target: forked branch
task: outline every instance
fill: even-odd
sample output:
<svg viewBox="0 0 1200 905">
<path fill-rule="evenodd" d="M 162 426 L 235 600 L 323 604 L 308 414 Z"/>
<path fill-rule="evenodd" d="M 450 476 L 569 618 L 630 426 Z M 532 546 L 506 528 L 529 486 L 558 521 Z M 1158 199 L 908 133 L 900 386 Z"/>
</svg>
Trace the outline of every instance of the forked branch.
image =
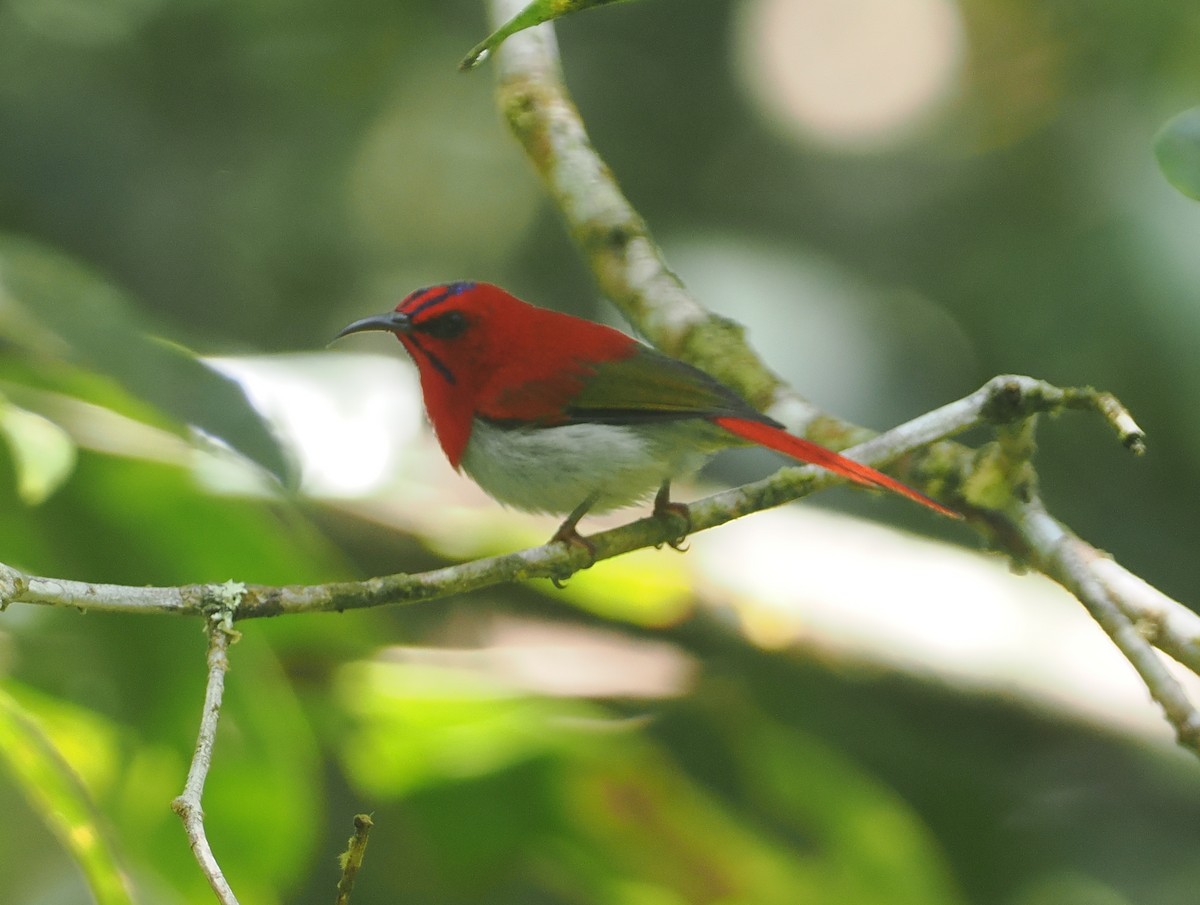
<svg viewBox="0 0 1200 905">
<path fill-rule="evenodd" d="M 906 480 L 960 509 L 995 548 L 1054 579 L 1079 598 L 1140 675 L 1186 747 L 1200 755 L 1200 717 L 1154 647 L 1200 674 L 1200 617 L 1118 565 L 1053 518 L 1041 503 L 1031 462 L 1036 416 L 1071 409 L 1090 409 L 1106 419 L 1124 445 L 1140 454 L 1145 438 L 1127 411 L 1109 394 L 1089 389 L 1062 389 L 1032 378 L 1008 375 L 994 378 L 974 393 L 880 435 L 822 413 L 763 365 L 733 322 L 714 316 L 694 299 L 666 265 L 645 224 L 624 196 L 591 142 L 561 80 L 552 30 L 544 26 L 510 37 L 499 54 L 501 107 L 561 211 L 602 289 L 654 344 L 711 372 L 809 438 L 840 449 L 856 442 L 845 454 L 875 467 L 902 464 Z M 399 574 L 355 582 L 286 587 L 215 585 L 149 588 L 100 584 L 24 575 L 0 563 L 0 610 L 15 602 L 95 611 L 203 616 L 208 634 L 208 680 L 198 741 L 183 793 L 174 801 L 196 858 L 221 903 L 237 902 L 215 859 L 205 835 L 201 798 L 212 755 L 235 620 L 426 601 L 522 579 L 560 577 L 582 567 L 588 553 L 563 544 L 552 544 L 417 574 Z M 701 531 L 837 483 L 837 477 L 810 467 L 791 467 L 763 481 L 719 493 L 690 505 L 691 531 Z M 591 536 L 596 561 L 671 540 L 672 526 L 651 517 Z M 997 427 L 998 438 L 977 451 L 949 439 L 980 424 Z M 493 19 L 506 22 L 521 5 L 517 0 L 491 0 Z"/>
<path fill-rule="evenodd" d="M 207 658 L 208 671 L 204 702 L 197 742 L 183 791 L 172 803 L 172 808 L 181 818 L 192 852 L 221 905 L 237 905 L 237 899 L 212 852 L 205 830 L 202 803 L 203 790 L 210 767 L 223 697 L 225 676 L 229 669 L 228 648 L 239 636 L 231 623 L 244 587 L 233 583 L 214 586 L 203 611 L 206 616 L 205 628 L 209 642 Z"/>
<path fill-rule="evenodd" d="M 919 418 L 872 441 L 865 430 L 821 412 L 789 388 L 760 361 L 737 326 L 708 312 L 670 271 L 645 224 L 624 195 L 591 141 L 562 81 L 552 27 L 542 26 L 510 36 L 497 57 L 500 107 L 558 207 L 600 286 L 644 335 L 661 348 L 714 374 L 809 438 L 837 448 L 856 441 L 855 453 L 872 462 L 876 441 L 920 450 L 907 458 L 905 480 L 962 509 L 998 549 L 1056 579 L 1081 600 L 1137 670 L 1175 728 L 1182 744 L 1200 754 L 1197 712 L 1142 635 L 1149 626 L 1155 644 L 1197 672 L 1196 616 L 1097 552 L 1046 513 L 1037 494 L 1036 475 L 1031 464 L 1034 415 L 1044 410 L 1086 408 L 1101 413 L 1129 449 L 1142 453 L 1145 438 L 1130 415 L 1111 394 L 1089 389 L 1060 389 L 1026 377 L 999 376 L 972 395 Z M 936 441 L 981 421 L 1004 425 L 997 442 L 980 451 Z M 521 0 L 489 0 L 493 23 L 498 25 L 517 13 Z M 754 486 L 736 491 L 751 506 L 783 489 L 774 479 L 770 489 Z M 703 504 L 692 509 L 693 524 L 704 524 Z M 730 502 L 721 494 L 704 503 L 723 507 Z"/>
</svg>

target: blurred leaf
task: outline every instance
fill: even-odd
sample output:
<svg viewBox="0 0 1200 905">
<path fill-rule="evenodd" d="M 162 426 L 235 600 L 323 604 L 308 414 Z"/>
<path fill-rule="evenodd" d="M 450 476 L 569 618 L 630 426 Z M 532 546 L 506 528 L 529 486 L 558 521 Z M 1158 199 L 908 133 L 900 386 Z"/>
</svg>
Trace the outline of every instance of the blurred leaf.
<svg viewBox="0 0 1200 905">
<path fill-rule="evenodd" d="M 695 604 L 690 575 L 682 558 L 666 556 L 659 550 L 651 549 L 596 563 L 588 572 L 577 575 L 562 589 L 553 594 L 555 598 L 607 619 L 619 620 L 646 627 L 663 627 L 676 624 L 692 614 Z M 549 581 L 530 582 L 539 593 L 552 594 Z"/>
<path fill-rule="evenodd" d="M 627 0 L 534 0 L 519 13 L 473 48 L 460 63 L 459 67 L 462 71 L 472 69 L 481 63 L 505 40 L 514 33 L 560 17 L 567 14 L 615 2 L 627 2 Z"/>
<path fill-rule="evenodd" d="M 25 355 L 0 355 L 0 391 L 17 404 L 57 422 L 57 414 L 39 403 L 49 393 L 57 394 L 110 410 L 125 417 L 165 430 L 180 434 L 178 422 L 146 401 L 132 394 L 113 377 L 55 357 L 43 357 L 36 354 Z M 3 305 L 5 301 L 0 281 L 0 336 L 13 335 L 13 324 L 5 325 Z M 26 332 L 18 325 L 15 331 L 18 335 Z"/>
<path fill-rule="evenodd" d="M 1181 193 L 1195 200 L 1200 200 L 1200 107 L 1194 107 L 1177 115 L 1167 122 L 1157 134 L 1154 141 L 1154 149 L 1160 168 L 1169 182 Z"/>
<path fill-rule="evenodd" d="M 339 674 L 338 694 L 346 711 L 355 718 L 353 729 L 343 734 L 342 754 L 347 774 L 356 785 L 375 795 L 400 796 L 423 786 L 486 775 L 561 748 L 568 740 L 550 727 L 569 718 L 582 718 L 591 710 L 578 702 L 541 698 L 513 691 L 462 670 L 427 664 L 374 662 L 349 663 Z"/>
<path fill-rule="evenodd" d="M 636 735 L 597 751 L 570 773 L 568 801 L 576 832 L 563 840 L 561 860 L 594 891 L 594 901 L 704 901 L 804 903 L 851 902 L 861 905 L 958 905 L 962 901 L 935 837 L 897 793 L 860 769 L 843 754 L 806 735 L 776 727 L 747 701 L 734 719 L 723 707 L 698 721 L 677 722 L 695 707 L 686 705 L 665 718 L 672 726 L 669 750 Z M 706 782 L 716 761 L 733 769 L 715 786 Z M 681 768 L 679 756 L 704 765 L 702 775 Z M 694 750 L 697 742 L 709 746 L 703 753 Z"/>
<path fill-rule="evenodd" d="M 33 719 L 62 759 L 69 763 L 91 797 L 97 800 L 112 790 L 121 766 L 122 753 L 119 729 L 111 720 L 93 710 L 64 699 L 43 693 L 7 678 L 0 686 L 0 693 L 6 694 Z"/>
<path fill-rule="evenodd" d="M 648 549 L 597 563 L 585 572 L 579 573 L 561 589 L 542 579 L 528 580 L 526 586 L 559 602 L 565 602 L 602 617 L 648 627 L 662 627 L 677 624 L 692 613 L 695 601 L 692 586 L 692 577 L 686 558 L 666 556 L 660 550 Z M 405 516 L 415 525 L 416 531 L 432 549 L 450 559 L 471 559 L 503 554 L 521 546 L 533 546 L 543 543 L 550 530 L 540 522 L 515 520 L 510 513 L 494 505 L 471 511 L 467 519 L 449 518 L 443 510 L 431 508 Z"/>
<path fill-rule="evenodd" d="M 848 757 L 807 734 L 789 731 L 763 719 L 743 726 L 751 731 L 738 741 L 743 759 L 742 770 L 751 795 L 759 809 L 813 841 L 824 867 L 828 901 L 854 902 L 858 905 L 957 905 L 961 900 L 932 832 L 894 791 L 859 768 Z"/>
<path fill-rule="evenodd" d="M 961 899 L 933 835 L 894 791 L 818 740 L 774 726 L 746 700 L 736 719 L 720 724 L 688 704 L 661 718 L 675 727 L 661 743 L 642 731 L 642 721 L 616 720 L 592 703 L 523 695 L 465 670 L 427 664 L 371 661 L 347 665 L 339 677 L 338 696 L 355 721 L 342 736 L 342 759 L 351 782 L 372 796 L 404 797 L 407 818 L 419 820 L 424 862 L 405 876 L 427 871 L 465 897 L 473 894 L 462 874 L 533 873 L 535 886 L 548 883 L 571 901 L 603 903 L 720 901 L 788 905 L 811 902 L 959 905 Z M 729 758 L 739 790 L 712 788 L 680 765 L 679 756 Z M 686 737 L 678 735 L 680 717 L 691 727 Z M 703 755 L 693 750 L 699 738 L 708 749 Z M 516 811 L 529 823 L 513 823 Z"/>
<path fill-rule="evenodd" d="M 156 896 L 155 901 L 204 902 L 210 895 L 169 804 L 181 790 L 194 745 L 204 692 L 205 638 L 194 621 L 136 617 L 112 618 L 49 611 L 29 633 L 15 633 L 23 682 L 18 700 L 34 712 L 62 754 L 82 776 L 104 814 L 111 820 L 138 875 L 153 873 L 156 884 L 176 892 L 178 897 Z M 316 743 L 295 691 L 255 624 L 250 626 L 233 652 L 215 755 L 203 803 L 215 852 L 244 900 L 269 904 L 294 887 L 309 865 L 321 815 L 322 777 Z M 88 709 L 61 699 L 72 694 L 86 699 Z"/>
<path fill-rule="evenodd" d="M 78 772 L 105 815 L 111 819 L 138 874 L 154 872 L 157 883 L 178 893 L 176 900 L 160 896 L 156 901 L 205 901 L 210 895 L 169 804 L 182 788 L 204 696 L 204 638 L 193 623 L 140 617 L 79 619 L 75 614 L 51 613 L 21 648 L 22 658 L 48 658 L 46 643 L 59 650 L 44 676 L 31 676 L 41 689 L 12 685 L 12 696 L 36 717 L 62 759 Z M 248 627 L 232 655 L 235 670 L 228 679 L 217 748 L 203 801 L 211 842 L 224 869 L 245 900 L 269 904 L 294 887 L 310 862 L 321 815 L 322 780 L 317 745 L 293 688 L 255 626 Z M 82 672 L 102 691 L 91 711 L 56 697 L 72 688 Z M 96 711 L 106 707 L 116 711 L 107 718 Z M 70 659 L 73 670 L 61 669 L 64 656 Z M 4 745 L 4 727 L 0 721 L 0 748 Z"/>
<path fill-rule="evenodd" d="M 842 900 L 824 895 L 819 866 L 764 829 L 692 782 L 677 766 L 658 749 L 640 740 L 619 752 L 611 752 L 573 772 L 568 779 L 565 802 L 577 831 L 562 842 L 560 856 L 594 901 L 671 902 L 728 902 L 788 905 Z"/>
<path fill-rule="evenodd" d="M 175 465 L 103 455 L 81 448 L 74 478 L 37 508 L 24 508 L 15 498 L 8 448 L 0 443 L 0 513 L 0 545 L 6 561 L 33 573 L 130 584 L 175 584 L 233 579 L 270 584 L 309 583 L 347 577 L 350 571 L 328 542 L 302 515 L 290 506 L 252 498 L 214 496 L 199 488 L 188 469 Z"/>
<path fill-rule="evenodd" d="M 118 290 L 66 256 L 20 239 L 4 238 L 0 240 L 0 317 L 6 305 L 18 310 L 8 321 L 28 320 L 52 334 L 34 337 L 48 354 L 73 358 L 79 363 L 114 377 L 129 391 L 151 403 L 176 420 L 224 441 L 286 483 L 289 467 L 279 443 L 236 382 L 210 368 L 178 346 L 147 336 L 129 300 Z"/>
<path fill-rule="evenodd" d="M 128 905 L 133 902 L 132 890 L 114 849 L 99 821 L 93 804 L 78 777 L 47 735 L 33 718 L 4 688 L 0 688 L 0 758 L 4 759 L 36 812 L 41 814 L 49 827 L 76 860 L 98 905 Z"/>
<path fill-rule="evenodd" d="M 16 487 L 19 498 L 29 506 L 38 505 L 55 492 L 70 475 L 76 462 L 76 447 L 68 434 L 60 427 L 42 416 L 18 407 L 0 397 L 0 434 L 4 435 L 12 452 L 17 482 Z"/>
</svg>

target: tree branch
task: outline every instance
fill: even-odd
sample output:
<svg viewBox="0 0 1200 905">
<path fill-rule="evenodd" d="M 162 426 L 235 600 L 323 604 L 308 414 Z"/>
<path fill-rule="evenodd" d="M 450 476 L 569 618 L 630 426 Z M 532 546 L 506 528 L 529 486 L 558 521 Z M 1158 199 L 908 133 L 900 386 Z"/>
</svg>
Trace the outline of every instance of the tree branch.
<svg viewBox="0 0 1200 905">
<path fill-rule="evenodd" d="M 337 611 L 400 603 L 414 603 L 530 578 L 565 578 L 588 563 L 588 553 L 574 545 L 550 544 L 416 574 L 401 573 L 357 582 L 281 587 L 248 585 L 233 618 L 239 620 L 289 614 Z M 203 616 L 224 585 L 189 585 L 177 587 L 147 587 L 93 583 L 24 575 L 0 563 L 0 610 L 12 603 L 26 603 L 98 612 Z M 827 471 L 810 466 L 784 468 L 768 479 L 713 495 L 690 505 L 691 532 L 706 530 L 742 516 L 789 502 L 843 481 Z M 934 420 L 928 415 L 873 438 L 865 445 L 846 451 L 846 455 L 880 468 L 927 444 L 978 423 L 978 405 L 956 405 Z M 598 561 L 672 540 L 678 532 L 658 518 L 650 517 L 590 536 Z"/>
<path fill-rule="evenodd" d="M 371 817 L 366 814 L 357 814 L 354 819 L 355 833 L 350 837 L 347 850 L 339 858 L 343 873 L 337 887 L 338 893 L 335 905 L 348 905 L 357 875 L 363 863 L 370 832 L 374 825 Z"/>
<path fill-rule="evenodd" d="M 744 342 L 742 326 L 733 321 L 715 316 L 689 293 L 676 274 L 669 269 L 645 222 L 622 193 L 611 170 L 592 145 L 579 114 L 562 83 L 553 25 L 544 24 L 508 37 L 494 58 L 499 75 L 498 100 L 501 110 L 563 216 L 568 232 L 587 260 L 602 291 L 653 344 L 669 354 L 693 362 L 736 389 L 761 411 L 769 410 L 792 428 L 826 445 L 849 445 L 862 437 L 845 434 L 843 425 L 831 419 L 823 433 L 824 414 L 773 373 Z M 521 0 L 492 0 L 489 11 L 495 28 L 508 21 L 523 7 Z"/>
<path fill-rule="evenodd" d="M 667 268 L 649 234 L 591 145 L 558 77 L 552 32 L 544 27 L 512 36 L 503 48 L 501 98 L 514 127 L 550 187 L 601 285 L 647 336 L 667 350 L 705 366 L 764 404 L 801 412 L 809 436 L 834 446 L 851 437 L 863 440 L 846 454 L 879 468 L 903 459 L 913 482 L 955 504 L 1001 550 L 1053 578 L 1079 598 L 1140 675 L 1186 747 L 1200 754 L 1200 716 L 1153 646 L 1200 674 L 1200 617 L 1120 566 L 1055 520 L 1041 504 L 1031 463 L 1036 416 L 1068 409 L 1091 410 L 1106 419 L 1124 445 L 1140 454 L 1145 443 L 1141 430 L 1114 396 L 1088 388 L 1064 389 L 1025 376 L 996 377 L 975 392 L 878 436 L 818 411 L 779 381 L 744 344 L 739 327 L 706 313 Z M 107 612 L 203 616 L 209 620 L 208 682 L 197 745 L 183 793 L 174 802 L 198 861 L 221 903 L 237 902 L 212 854 L 204 830 L 201 798 L 212 754 L 235 620 L 430 600 L 531 577 L 561 578 L 584 566 L 588 554 L 567 544 L 552 544 L 417 574 L 399 574 L 357 582 L 287 587 L 210 585 L 152 588 L 100 584 L 24 575 L 0 563 L 0 610 L 16 602 Z M 791 467 L 761 481 L 714 495 L 690 505 L 691 529 L 698 532 L 839 482 L 835 475 L 810 467 Z M 673 539 L 672 527 L 652 517 L 591 536 L 597 561 Z M 978 424 L 998 427 L 998 440 L 976 451 L 947 440 Z"/>
<path fill-rule="evenodd" d="M 205 626 L 209 641 L 207 660 L 208 672 L 204 703 L 197 743 L 183 791 L 172 803 L 172 808 L 181 818 L 192 852 L 221 905 L 237 905 L 237 899 L 219 867 L 206 836 L 201 799 L 206 779 L 211 764 L 224 688 L 224 679 L 229 667 L 228 648 L 239 636 L 232 626 L 233 617 L 245 587 L 232 582 L 212 587 L 208 600 L 216 603 L 205 605 L 207 620 Z"/>
<path fill-rule="evenodd" d="M 1133 599 L 1120 596 L 1117 583 L 1105 579 L 1119 573 L 1111 569 L 1097 571 L 1096 564 L 1105 561 L 1113 565 L 1106 555 L 1080 539 L 1047 513 L 1038 500 L 1019 507 L 1011 516 L 1021 529 L 1021 536 L 1030 543 L 1029 558 L 1044 573 L 1061 584 L 1076 596 L 1136 670 L 1176 731 L 1180 744 L 1200 754 L 1200 715 L 1140 629 L 1144 616 L 1133 607 Z M 1196 671 L 1196 640 L 1194 636 L 1191 645 L 1176 651 L 1180 660 Z"/>
<path fill-rule="evenodd" d="M 1088 389 L 1063 389 L 1028 377 L 1009 375 L 994 378 L 970 395 L 918 417 L 847 451 L 852 458 L 880 467 L 925 448 L 960 477 L 942 482 L 957 487 L 956 500 L 972 524 L 988 532 L 997 547 L 1059 582 L 1081 600 L 1138 671 L 1186 746 L 1200 750 L 1197 713 L 1151 649 L 1152 644 L 1200 675 L 1200 616 L 1156 589 L 1074 535 L 1046 512 L 1031 486 L 1023 496 L 1015 486 L 1029 466 L 1030 431 L 1037 415 L 1071 409 L 1092 410 L 1106 419 L 1124 445 L 1140 452 L 1144 436 L 1127 411 L 1111 395 Z M 561 578 L 582 567 L 587 554 L 569 545 L 551 544 L 416 574 L 401 573 L 363 581 L 306 586 L 246 586 L 235 612 L 226 613 L 235 620 L 429 601 L 500 584 L 533 578 Z M 82 611 L 210 616 L 213 600 L 228 599 L 229 585 L 151 587 L 99 584 L 23 575 L 0 563 L 0 611 L 12 602 L 67 607 Z M 699 532 L 840 482 L 828 472 L 806 466 L 783 469 L 767 479 L 713 495 L 689 505 L 692 532 Z M 210 629 L 209 686 L 200 738 L 187 787 L 176 809 L 188 804 L 196 842 L 205 852 L 199 806 L 227 663 L 223 633 Z M 657 518 L 646 518 L 592 536 L 597 561 L 670 540 L 674 530 Z M 1009 438 L 976 451 L 945 440 L 980 424 L 998 426 Z"/>
<path fill-rule="evenodd" d="M 1200 674 L 1200 616 L 1133 575 L 1054 519 L 1041 503 L 1031 462 L 1036 415 L 1070 409 L 1092 410 L 1106 420 L 1126 447 L 1142 453 L 1145 436 L 1114 396 L 1088 388 L 1064 389 L 1025 376 L 996 377 L 972 394 L 879 435 L 821 412 L 768 369 L 745 342 L 740 325 L 713 315 L 697 302 L 668 267 L 647 228 L 592 145 L 561 80 L 552 28 L 543 26 L 510 37 L 499 55 L 501 107 L 548 188 L 603 291 L 651 341 L 667 352 L 697 364 L 737 388 L 760 409 L 769 410 L 810 439 L 839 448 L 857 442 L 846 455 L 879 468 L 902 460 L 915 483 L 955 504 L 1001 550 L 1053 578 L 1076 596 L 1134 667 L 1176 731 L 1180 744 L 1200 754 L 1200 715 L 1154 648 L 1158 648 Z M 0 563 L 0 611 L 16 602 L 107 612 L 204 616 L 208 639 L 206 692 L 196 747 L 182 793 L 173 802 L 200 867 L 221 904 L 238 903 L 211 850 L 204 826 L 202 797 L 214 747 L 235 620 L 426 601 L 527 578 L 564 578 L 585 565 L 588 553 L 572 545 L 555 543 L 426 572 L 311 586 L 190 585 L 178 587 L 130 587 L 24 575 Z M 808 466 L 785 468 L 768 479 L 710 496 L 690 505 L 690 531 L 702 531 L 759 510 L 780 505 L 839 482 L 831 473 Z M 658 518 L 646 518 L 590 537 L 597 561 L 673 540 L 676 531 Z M 998 426 L 998 440 L 977 451 L 948 439 L 978 425 Z M 371 821 L 360 815 L 357 854 L 347 862 L 339 902 L 347 899 Z M 520 0 L 492 0 L 493 18 L 502 24 L 520 8 Z"/>
<path fill-rule="evenodd" d="M 571 546 L 555 543 L 420 573 L 401 573 L 362 581 L 285 587 L 248 585 L 232 618 L 238 620 L 289 614 L 338 611 L 391 604 L 426 601 L 523 579 L 562 577 L 583 566 L 588 554 Z M 1088 389 L 1063 389 L 1026 377 L 1010 375 L 994 378 L 969 396 L 929 412 L 846 451 L 846 455 L 879 468 L 931 446 L 966 470 L 985 454 L 943 441 L 975 426 L 1024 424 L 1037 414 L 1058 412 L 1068 408 L 1091 408 L 1103 413 L 1127 445 L 1140 444 L 1141 432 L 1119 403 L 1099 404 L 1107 396 Z M 16 602 L 91 611 L 148 614 L 205 615 L 213 599 L 223 593 L 224 585 L 190 585 L 179 587 L 147 587 L 89 583 L 25 575 L 0 564 L 0 608 Z M 771 508 L 843 482 L 831 473 L 811 466 L 787 467 L 766 479 L 712 495 L 689 505 L 692 532 L 700 532 L 763 509 Z M 1155 625 L 1158 638 L 1175 657 L 1186 662 L 1189 648 L 1200 650 L 1200 619 L 1177 602 L 1157 593 L 1110 562 L 1106 585 L 1138 590 L 1124 595 L 1133 618 Z M 660 520 L 651 517 L 590 536 L 600 561 L 669 540 L 674 532 Z M 956 496 L 971 520 L 985 529 L 1005 524 L 1006 515 L 975 503 L 972 496 L 990 498 L 998 493 L 980 482 L 963 482 L 967 491 Z M 1030 542 L 1021 548 L 1022 559 L 1031 559 L 1038 547 Z"/>
<path fill-rule="evenodd" d="M 1089 389 L 1063 390 L 1024 377 L 997 377 L 975 394 L 890 431 L 886 442 L 929 446 L 908 458 L 906 478 L 937 497 L 954 488 L 959 506 L 1007 553 L 1046 572 L 1080 599 L 1138 671 L 1176 729 L 1181 742 L 1200 754 L 1199 716 L 1139 631 L 1152 628 L 1155 644 L 1197 671 L 1197 618 L 1100 554 L 1047 515 L 1038 497 L 1032 465 L 1034 414 L 1047 407 L 1094 409 L 1108 421 L 1126 446 L 1140 454 L 1145 446 L 1142 432 L 1113 395 Z M 745 344 L 739 326 L 712 315 L 690 295 L 667 266 L 646 227 L 595 150 L 562 81 L 552 27 L 545 25 L 510 36 L 497 55 L 500 108 L 562 213 L 569 232 L 585 256 L 599 285 L 635 326 L 657 346 L 704 369 L 741 390 L 760 409 L 769 410 L 796 431 L 834 448 L 858 441 L 855 451 L 869 462 L 874 451 L 869 431 L 824 414 L 782 383 Z M 1020 428 L 1001 430 L 998 442 L 976 452 L 954 444 L 932 442 L 980 420 Z M 489 0 L 490 15 L 497 27 L 517 13 L 522 0 Z M 693 523 L 702 523 L 705 505 L 724 498 L 720 495 L 693 507 Z"/>
</svg>

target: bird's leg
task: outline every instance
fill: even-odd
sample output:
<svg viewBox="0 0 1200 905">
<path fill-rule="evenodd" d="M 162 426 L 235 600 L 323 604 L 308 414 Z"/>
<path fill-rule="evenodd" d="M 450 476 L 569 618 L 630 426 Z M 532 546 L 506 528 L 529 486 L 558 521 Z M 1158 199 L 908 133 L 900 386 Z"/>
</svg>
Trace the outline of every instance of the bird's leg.
<svg viewBox="0 0 1200 905">
<path fill-rule="evenodd" d="M 653 516 L 665 521 L 674 517 L 682 519 L 684 523 L 684 527 L 681 533 L 666 541 L 673 549 L 682 552 L 688 548 L 684 542 L 691 529 L 691 521 L 689 508 L 686 504 L 670 501 L 670 481 L 664 481 L 656 495 L 654 501 Z"/>
<path fill-rule="evenodd" d="M 594 545 L 577 531 L 577 524 L 597 500 L 596 494 L 592 494 L 586 498 L 569 514 L 550 539 L 549 543 L 561 542 L 570 547 L 574 546 L 581 547 L 589 553 L 589 562 L 582 568 L 589 568 L 596 562 L 596 553 Z M 561 577 L 554 575 L 551 579 L 556 587 L 561 589 L 574 570 Z"/>
</svg>

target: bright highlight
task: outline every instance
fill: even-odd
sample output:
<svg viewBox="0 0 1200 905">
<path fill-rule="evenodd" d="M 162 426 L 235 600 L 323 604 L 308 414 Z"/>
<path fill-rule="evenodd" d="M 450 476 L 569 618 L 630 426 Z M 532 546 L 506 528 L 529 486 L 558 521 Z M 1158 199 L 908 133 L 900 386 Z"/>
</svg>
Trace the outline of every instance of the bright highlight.
<svg viewBox="0 0 1200 905">
<path fill-rule="evenodd" d="M 965 41 L 964 27 L 956 6 L 946 0 L 745 0 L 737 27 L 736 67 L 751 97 L 774 125 L 803 140 L 833 146 L 872 149 L 897 142 L 925 123 L 952 94 L 961 72 Z"/>
</svg>

